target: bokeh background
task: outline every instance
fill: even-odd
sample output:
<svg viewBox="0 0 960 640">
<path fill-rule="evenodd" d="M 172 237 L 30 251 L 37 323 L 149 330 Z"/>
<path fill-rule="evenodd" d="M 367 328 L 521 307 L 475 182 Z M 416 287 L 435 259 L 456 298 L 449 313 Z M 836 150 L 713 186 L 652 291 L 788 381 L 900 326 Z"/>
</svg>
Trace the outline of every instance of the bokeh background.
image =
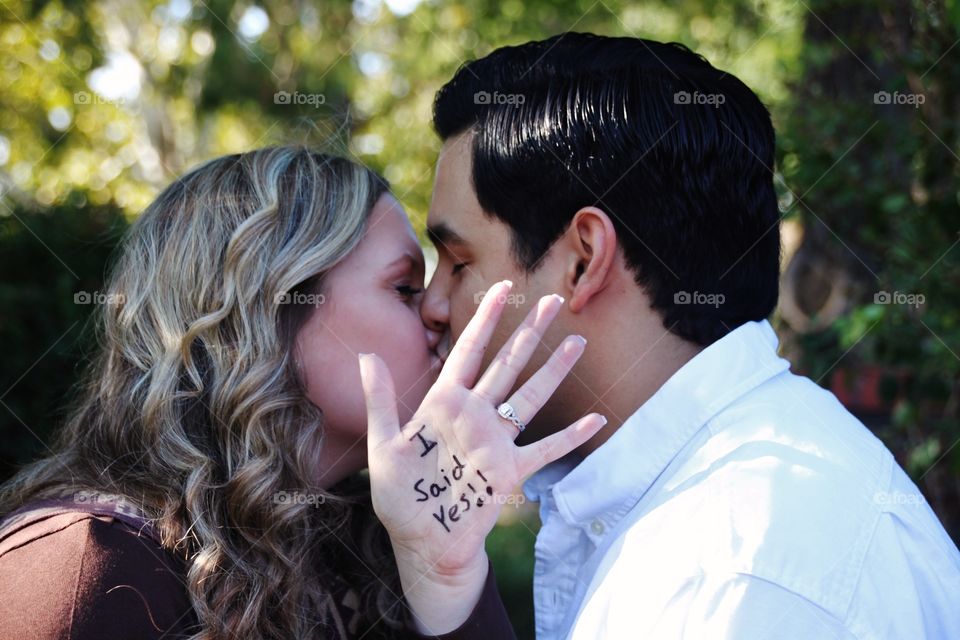
<svg viewBox="0 0 960 640">
<path fill-rule="evenodd" d="M 681 41 L 747 82 L 771 109 L 778 133 L 776 180 L 782 201 L 784 250 L 782 302 L 773 319 L 795 368 L 831 390 L 892 449 L 954 538 L 960 541 L 960 247 L 958 128 L 960 124 L 960 0 L 702 0 L 625 2 L 618 0 L 324 1 L 290 0 L 0 1 L 0 479 L 12 473 L 16 465 L 44 452 L 77 375 L 93 349 L 91 319 L 110 257 L 123 230 L 166 183 L 203 159 L 274 143 L 304 142 L 353 157 L 388 177 L 422 235 L 439 143 L 429 127 L 432 96 L 463 62 L 497 48 L 570 30 Z M 537 518 L 533 505 L 505 506 L 503 520 L 488 543 L 500 584 L 520 637 L 532 638 L 531 578 Z"/>
</svg>

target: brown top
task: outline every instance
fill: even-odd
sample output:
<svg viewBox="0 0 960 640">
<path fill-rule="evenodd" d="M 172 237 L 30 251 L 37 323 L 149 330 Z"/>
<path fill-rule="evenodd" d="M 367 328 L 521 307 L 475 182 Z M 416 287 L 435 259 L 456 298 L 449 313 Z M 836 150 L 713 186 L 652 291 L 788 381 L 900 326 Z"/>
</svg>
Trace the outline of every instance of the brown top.
<svg viewBox="0 0 960 640">
<path fill-rule="evenodd" d="M 118 640 L 133 638 L 140 640 L 184 638 L 194 632 L 197 621 L 185 585 L 185 563 L 160 545 L 149 523 L 119 504 L 94 501 L 83 504 L 60 500 L 36 501 L 6 516 L 0 524 L 0 640 L 27 638 L 85 640 L 107 637 Z M 468 620 L 459 629 L 438 637 L 446 640 L 512 639 L 516 638 L 496 588 L 492 565 L 480 600 Z M 354 636 L 350 627 L 353 610 L 348 607 L 350 597 L 337 598 L 338 626 L 347 630 L 346 637 Z M 408 637 L 412 640 L 426 638 L 410 630 Z"/>
<path fill-rule="evenodd" d="M 39 520 L 20 529 L 0 542 L 0 638 L 75 639 L 100 638 L 184 638 L 188 627 L 196 622 L 183 580 L 184 568 L 172 554 L 116 517 L 80 512 L 67 512 Z"/>
</svg>

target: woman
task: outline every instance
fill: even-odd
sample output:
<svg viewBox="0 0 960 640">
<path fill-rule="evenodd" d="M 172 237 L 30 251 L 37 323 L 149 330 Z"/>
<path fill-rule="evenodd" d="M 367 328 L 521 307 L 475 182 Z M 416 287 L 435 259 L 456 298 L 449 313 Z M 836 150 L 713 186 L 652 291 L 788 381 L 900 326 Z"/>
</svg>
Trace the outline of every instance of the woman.
<svg viewBox="0 0 960 640">
<path fill-rule="evenodd" d="M 0 490 L 0 584 L 0 637 L 19 637 L 380 638 L 456 631 L 449 637 L 468 637 L 479 616 L 501 616 L 482 543 L 494 522 L 498 496 L 526 474 L 584 442 L 603 423 L 593 414 L 537 446 L 515 448 L 513 427 L 499 416 L 490 398 L 505 395 L 516 379 L 510 368 L 492 367 L 479 378 L 477 355 L 490 339 L 508 284 L 496 284 L 445 363 L 436 352 L 441 336 L 424 328 L 417 309 L 425 270 L 421 251 L 406 216 L 379 176 L 346 160 L 295 147 L 276 147 L 214 159 L 189 172 L 164 190 L 131 227 L 107 286 L 100 347 L 50 455 L 24 468 Z M 544 297 L 501 353 L 522 366 L 562 301 Z M 528 384 L 526 397 L 543 403 L 582 352 L 582 342 L 570 338 Z M 433 493 L 472 486 L 485 469 L 489 478 L 469 515 L 441 504 L 439 523 Z M 453 520 L 471 523 L 451 554 L 448 534 Z"/>
</svg>

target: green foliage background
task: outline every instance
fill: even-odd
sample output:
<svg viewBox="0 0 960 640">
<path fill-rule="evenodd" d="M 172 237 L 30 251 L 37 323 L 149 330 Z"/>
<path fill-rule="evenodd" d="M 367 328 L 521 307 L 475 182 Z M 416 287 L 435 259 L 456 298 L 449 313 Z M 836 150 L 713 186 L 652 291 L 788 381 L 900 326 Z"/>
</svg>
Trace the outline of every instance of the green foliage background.
<svg viewBox="0 0 960 640">
<path fill-rule="evenodd" d="M 94 347 L 88 317 L 93 306 L 75 303 L 76 293 L 99 291 L 105 266 L 123 229 L 168 181 L 205 158 L 273 143 L 308 142 L 353 157 L 386 175 L 421 233 L 439 144 L 429 127 L 432 96 L 462 62 L 500 47 L 571 30 L 681 41 L 752 86 L 773 112 L 779 138 L 777 173 L 785 222 L 784 312 L 776 318 L 786 349 L 800 369 L 827 387 L 875 373 L 879 402 L 863 403 L 853 393 L 850 406 L 883 438 L 916 480 L 956 541 L 960 536 L 960 424 L 960 305 L 953 293 L 960 282 L 958 183 L 960 8 L 957 0 L 871 2 L 863 0 L 643 1 L 602 0 L 418 2 L 261 0 L 260 4 L 232 0 L 57 2 L 4 1 L 0 7 L 0 291 L 0 478 L 12 473 L 15 464 L 43 453 L 83 360 Z M 499 578 L 521 637 L 533 637 L 530 586 L 535 518 L 529 508 L 513 515 L 489 541 Z M 922 305 L 875 303 L 882 291 L 923 295 Z M 877 101 L 877 92 L 922 98 L 922 104 Z"/>
</svg>

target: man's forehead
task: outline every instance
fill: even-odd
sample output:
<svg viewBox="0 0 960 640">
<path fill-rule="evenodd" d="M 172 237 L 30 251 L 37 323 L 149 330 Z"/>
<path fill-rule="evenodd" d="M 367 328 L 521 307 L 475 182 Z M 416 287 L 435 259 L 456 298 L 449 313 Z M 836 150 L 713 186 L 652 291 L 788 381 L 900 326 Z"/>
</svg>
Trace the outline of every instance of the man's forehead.
<svg viewBox="0 0 960 640">
<path fill-rule="evenodd" d="M 439 159 L 470 159 L 475 134 L 469 130 L 450 137 L 443 142 L 439 154 Z"/>
<path fill-rule="evenodd" d="M 472 168 L 472 133 L 464 133 L 449 138 L 443 144 L 438 155 L 435 170 L 435 176 L 438 186 L 443 183 L 449 188 L 455 191 L 460 191 L 462 183 L 471 182 Z"/>
</svg>

